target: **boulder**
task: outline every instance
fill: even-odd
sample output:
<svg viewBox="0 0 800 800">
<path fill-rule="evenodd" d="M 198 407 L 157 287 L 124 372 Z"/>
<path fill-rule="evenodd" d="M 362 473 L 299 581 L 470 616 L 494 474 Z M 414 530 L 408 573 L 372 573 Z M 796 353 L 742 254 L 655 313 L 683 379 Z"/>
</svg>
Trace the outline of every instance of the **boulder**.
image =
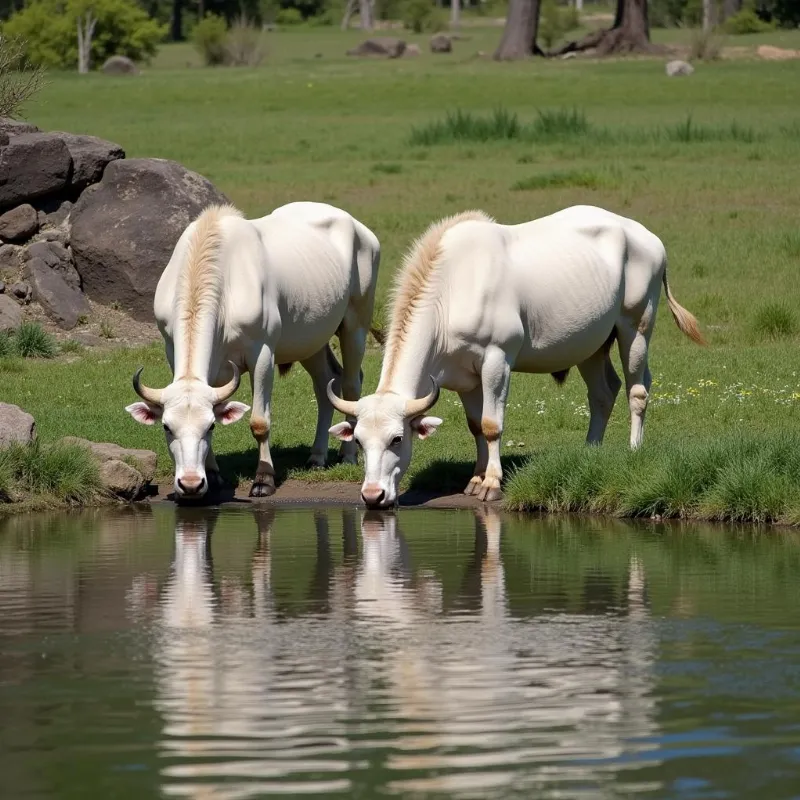
<svg viewBox="0 0 800 800">
<path fill-rule="evenodd" d="M 36 240 L 44 242 L 56 242 L 66 249 L 69 245 L 69 230 L 65 227 L 59 227 L 57 228 L 53 228 L 42 231 L 37 235 Z"/>
<path fill-rule="evenodd" d="M 439 33 L 433 36 L 430 41 L 430 48 L 432 53 L 448 53 L 452 51 L 452 41 L 449 35 Z"/>
<path fill-rule="evenodd" d="M 57 241 L 38 241 L 25 248 L 23 258 L 27 261 L 34 259 L 40 259 L 52 270 L 59 274 L 62 278 L 72 289 L 80 291 L 80 277 L 72 263 L 70 253 L 63 244 Z"/>
<path fill-rule="evenodd" d="M 0 245 L 0 271 L 15 271 L 21 267 L 21 259 L 22 247 L 11 244 Z"/>
<path fill-rule="evenodd" d="M 38 219 L 36 210 L 30 204 L 23 204 L 0 215 L 0 238 L 7 242 L 26 241 L 38 231 Z"/>
<path fill-rule="evenodd" d="M 31 283 L 33 299 L 37 301 L 50 319 L 63 329 L 70 330 L 76 326 L 80 317 L 89 314 L 91 310 L 87 300 L 81 292 L 67 284 L 62 275 L 50 268 L 41 257 L 29 258 L 25 268 L 25 277 Z"/>
<path fill-rule="evenodd" d="M 0 402 L 0 448 L 6 447 L 14 443 L 29 444 L 36 438 L 36 427 L 34 418 L 28 413 L 16 406 Z"/>
<path fill-rule="evenodd" d="M 93 136 L 72 134 L 63 132 L 55 132 L 51 134 L 60 137 L 67 147 L 72 158 L 73 168 L 71 179 L 71 186 L 79 191 L 100 180 L 107 165 L 112 161 L 125 158 L 125 152 L 119 145 Z"/>
<path fill-rule="evenodd" d="M 102 66 L 102 70 L 105 74 L 120 75 L 137 75 L 139 71 L 135 63 L 128 57 L 119 55 L 115 55 L 107 59 Z"/>
<path fill-rule="evenodd" d="M 171 256 L 176 242 L 187 225 L 209 204 L 230 202 L 208 180 L 172 161 L 159 159 L 127 159 L 110 162 L 101 181 L 84 192 L 71 211 L 71 245 L 76 268 L 81 277 L 84 292 L 94 300 L 107 303 L 117 301 L 137 319 L 151 321 L 153 315 L 152 304 L 156 285 Z"/>
<path fill-rule="evenodd" d="M 421 51 L 418 45 L 413 43 L 407 45 L 403 53 L 403 58 L 411 57 L 415 57 L 421 55 Z"/>
<path fill-rule="evenodd" d="M 679 60 L 674 60 L 667 63 L 665 69 L 667 76 L 673 77 L 674 76 L 688 76 L 692 75 L 694 71 L 694 67 L 687 62 Z"/>
<path fill-rule="evenodd" d="M 11 294 L 24 304 L 29 303 L 32 296 L 32 287 L 26 282 L 18 282 L 11 286 Z"/>
<path fill-rule="evenodd" d="M 17 329 L 22 322 L 22 312 L 19 304 L 6 294 L 0 294 L 0 333 L 9 332 Z"/>
<path fill-rule="evenodd" d="M 406 42 L 400 39 L 391 37 L 378 37 L 368 39 L 361 43 L 356 47 L 347 51 L 347 55 L 352 56 L 379 56 L 391 58 L 397 58 L 403 55 L 406 48 Z"/>
<path fill-rule="evenodd" d="M 72 168 L 72 159 L 64 141 L 56 135 L 44 133 L 27 133 L 12 137 L 7 145 L 0 150 L 0 209 L 9 208 L 45 195 L 61 191 L 68 186 Z"/>
<path fill-rule="evenodd" d="M 40 229 L 45 229 L 56 228 L 63 225 L 69 218 L 70 213 L 73 207 L 73 203 L 68 200 L 64 200 L 55 206 L 49 205 L 39 210 L 38 215 Z"/>
<path fill-rule="evenodd" d="M 146 482 L 151 482 L 156 473 L 157 459 L 156 453 L 148 450 L 124 448 L 114 443 L 97 443 L 77 437 L 68 436 L 63 438 L 63 442 L 82 446 L 88 448 L 99 463 L 115 460 L 127 462 L 134 466 L 142 475 Z"/>
<path fill-rule="evenodd" d="M 99 465 L 99 477 L 105 491 L 119 498 L 127 500 L 136 500 L 141 494 L 145 483 L 142 475 L 134 468 L 125 462 L 117 460 L 108 460 Z"/>
<path fill-rule="evenodd" d="M 6 117 L 0 117 L 0 135 L 4 135 L 8 138 L 22 134 L 39 132 L 39 128 L 29 123 L 16 120 Z"/>
</svg>

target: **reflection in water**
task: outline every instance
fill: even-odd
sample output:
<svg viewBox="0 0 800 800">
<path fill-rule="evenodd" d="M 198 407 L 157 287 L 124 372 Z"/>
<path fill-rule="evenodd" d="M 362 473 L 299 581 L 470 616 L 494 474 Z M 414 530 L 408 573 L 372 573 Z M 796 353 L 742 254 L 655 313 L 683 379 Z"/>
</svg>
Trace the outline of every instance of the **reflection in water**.
<svg viewBox="0 0 800 800">
<path fill-rule="evenodd" d="M 216 516 L 180 514 L 176 523 L 174 561 L 158 601 L 158 620 L 153 641 L 158 696 L 156 706 L 163 718 L 164 793 L 172 796 L 242 798 L 275 791 L 349 792 L 359 770 L 386 771 L 385 790 L 398 793 L 439 791 L 466 796 L 500 790 L 597 785 L 614 779 L 606 764 L 654 732 L 652 692 L 655 641 L 644 594 L 645 571 L 635 556 L 631 557 L 625 613 L 548 615 L 516 620 L 509 613 L 501 548 L 502 519 L 490 508 L 475 513 L 474 550 L 459 589 L 462 610 L 445 614 L 443 584 L 434 571 L 414 568 L 414 557 L 394 514 L 342 512 L 342 558 L 335 564 L 331 555 L 327 514 L 315 513 L 316 561 L 304 615 L 284 618 L 276 610 L 271 581 L 270 538 L 276 512 L 256 512 L 249 586 L 230 577 L 216 580 L 212 557 Z M 360 549 L 356 530 L 360 519 Z"/>
</svg>

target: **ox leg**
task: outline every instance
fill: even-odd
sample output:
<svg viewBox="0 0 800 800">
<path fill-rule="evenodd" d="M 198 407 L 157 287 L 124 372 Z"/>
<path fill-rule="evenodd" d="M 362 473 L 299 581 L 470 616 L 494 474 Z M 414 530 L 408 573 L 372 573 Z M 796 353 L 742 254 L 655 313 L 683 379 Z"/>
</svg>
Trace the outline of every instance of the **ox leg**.
<svg viewBox="0 0 800 800">
<path fill-rule="evenodd" d="M 459 393 L 460 398 L 465 412 L 469 429 L 475 439 L 476 451 L 476 461 L 473 476 L 464 490 L 465 495 L 475 495 L 479 494 L 485 475 L 488 462 L 488 448 L 487 441 L 482 431 L 481 420 L 483 409 L 483 390 L 480 383 L 476 388 L 468 392 Z"/>
<path fill-rule="evenodd" d="M 652 328 L 651 320 L 643 318 L 637 327 L 630 323 L 620 324 L 618 328 L 618 338 L 631 416 L 631 426 L 630 445 L 631 449 L 637 449 L 642 444 L 645 417 L 651 384 L 651 376 L 648 365 L 648 346 Z"/>
<path fill-rule="evenodd" d="M 253 394 L 250 428 L 259 448 L 259 461 L 253 485 L 249 493 L 251 497 L 268 497 L 276 492 L 275 473 L 269 443 L 271 420 L 270 408 L 274 374 L 274 353 L 270 347 L 264 346 L 259 350 L 252 366 L 248 364 L 252 378 Z"/>
<path fill-rule="evenodd" d="M 363 380 L 362 365 L 367 342 L 368 330 L 360 325 L 354 325 L 346 318 L 339 333 L 339 337 L 342 353 L 342 366 L 341 395 L 343 399 L 356 401 L 360 399 Z M 340 449 L 340 458 L 343 463 L 357 464 L 358 460 L 357 455 L 357 445 L 354 439 L 348 442 L 342 442 Z M 356 418 L 348 416 L 346 420 L 355 426 Z"/>
<path fill-rule="evenodd" d="M 511 369 L 506 353 L 498 348 L 492 348 L 486 351 L 481 371 L 481 381 L 483 389 L 483 408 L 481 422 L 481 429 L 487 443 L 488 459 L 485 475 L 477 497 L 483 501 L 493 501 L 501 498 L 502 465 L 500 456 L 504 417 L 504 412 L 509 390 Z"/>
<path fill-rule="evenodd" d="M 621 381 L 614 368 L 609 355 L 609 348 L 605 347 L 577 366 L 587 387 L 588 402 L 590 413 L 590 422 L 586 440 L 587 444 L 601 444 L 621 385 Z"/>
<path fill-rule="evenodd" d="M 334 410 L 328 399 L 326 389 L 328 382 L 338 376 L 330 359 L 333 355 L 328 353 L 329 347 L 327 345 L 308 359 L 302 362 L 302 366 L 311 376 L 318 409 L 318 418 L 315 436 L 307 466 L 311 468 L 321 468 L 325 466 L 327 455 L 329 436 L 328 432 L 332 422 Z"/>
</svg>

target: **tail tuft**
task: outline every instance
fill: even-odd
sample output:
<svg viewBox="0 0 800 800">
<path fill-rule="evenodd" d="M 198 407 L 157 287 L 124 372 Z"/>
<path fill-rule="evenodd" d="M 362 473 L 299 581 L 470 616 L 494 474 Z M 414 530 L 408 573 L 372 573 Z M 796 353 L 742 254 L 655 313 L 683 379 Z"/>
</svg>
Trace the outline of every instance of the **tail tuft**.
<svg viewBox="0 0 800 800">
<path fill-rule="evenodd" d="M 697 320 L 693 314 L 679 304 L 672 294 L 668 284 L 666 270 L 665 268 L 663 278 L 663 283 L 668 304 L 674 320 L 677 326 L 681 332 L 697 344 L 703 346 L 708 344 L 701 332 Z"/>
</svg>

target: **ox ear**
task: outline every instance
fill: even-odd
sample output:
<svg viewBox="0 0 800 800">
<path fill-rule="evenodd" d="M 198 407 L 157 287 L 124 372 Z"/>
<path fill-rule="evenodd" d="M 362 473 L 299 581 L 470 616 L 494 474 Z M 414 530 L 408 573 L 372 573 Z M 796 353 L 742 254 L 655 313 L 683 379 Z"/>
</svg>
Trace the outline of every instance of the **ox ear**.
<svg viewBox="0 0 800 800">
<path fill-rule="evenodd" d="M 214 406 L 214 412 L 216 420 L 224 425 L 228 425 L 240 420 L 243 416 L 251 407 L 241 402 L 233 401 L 225 401 Z"/>
<path fill-rule="evenodd" d="M 419 438 L 423 440 L 433 435 L 436 431 L 443 421 L 441 418 L 429 416 L 424 417 L 416 417 L 412 419 L 410 423 L 412 430 L 416 432 Z"/>
<path fill-rule="evenodd" d="M 344 421 L 333 426 L 329 430 L 329 434 L 342 441 L 349 442 L 353 440 L 354 436 L 354 429 L 350 422 Z"/>
<path fill-rule="evenodd" d="M 147 425 L 152 425 L 162 417 L 162 407 L 139 401 L 125 407 L 125 409 L 137 422 Z"/>
</svg>

